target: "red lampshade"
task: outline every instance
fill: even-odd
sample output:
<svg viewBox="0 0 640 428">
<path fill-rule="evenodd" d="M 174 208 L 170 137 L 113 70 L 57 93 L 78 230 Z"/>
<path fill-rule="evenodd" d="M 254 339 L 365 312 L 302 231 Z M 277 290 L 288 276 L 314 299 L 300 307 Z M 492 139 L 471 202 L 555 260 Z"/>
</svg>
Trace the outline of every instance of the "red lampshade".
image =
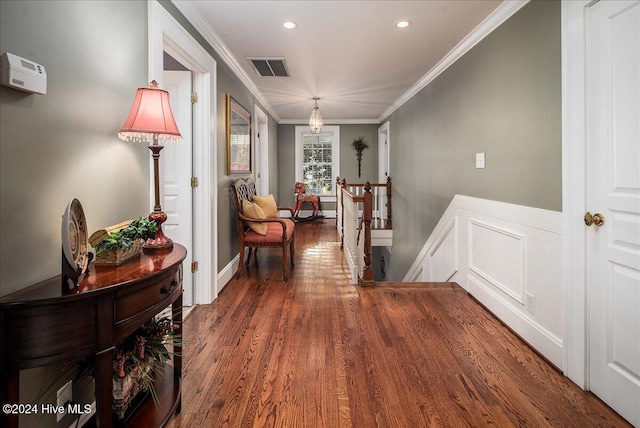
<svg viewBox="0 0 640 428">
<path fill-rule="evenodd" d="M 138 88 L 131 112 L 125 122 L 118 134 L 122 140 L 135 141 L 147 141 L 152 140 L 155 134 L 161 140 L 168 140 L 181 141 L 182 138 L 175 121 L 171 108 L 169 100 L 169 93 L 164 90 L 152 87 L 153 88 Z"/>
</svg>

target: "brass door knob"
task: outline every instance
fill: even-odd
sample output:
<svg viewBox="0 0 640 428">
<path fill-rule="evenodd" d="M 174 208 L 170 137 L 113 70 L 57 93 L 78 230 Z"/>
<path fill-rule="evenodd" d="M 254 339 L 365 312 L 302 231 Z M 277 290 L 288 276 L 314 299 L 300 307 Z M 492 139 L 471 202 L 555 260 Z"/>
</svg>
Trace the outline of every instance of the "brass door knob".
<svg viewBox="0 0 640 428">
<path fill-rule="evenodd" d="M 589 212 L 587 212 L 584 217 L 584 221 L 587 226 L 592 226 L 590 225 L 595 224 L 597 226 L 602 226 L 605 222 L 605 217 L 601 214 L 600 213 L 592 214 Z"/>
</svg>

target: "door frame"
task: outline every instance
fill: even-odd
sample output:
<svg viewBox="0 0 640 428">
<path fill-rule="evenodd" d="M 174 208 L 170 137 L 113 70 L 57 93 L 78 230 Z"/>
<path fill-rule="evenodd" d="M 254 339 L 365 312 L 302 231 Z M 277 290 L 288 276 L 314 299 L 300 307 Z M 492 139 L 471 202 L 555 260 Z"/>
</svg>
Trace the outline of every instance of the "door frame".
<svg viewBox="0 0 640 428">
<path fill-rule="evenodd" d="M 259 194 L 265 195 L 269 194 L 269 150 L 268 117 L 264 111 L 256 104 L 254 106 L 254 146 L 257 150 L 254 150 L 254 164 L 256 167 L 255 179 L 258 186 L 257 190 Z M 258 138 L 258 133 L 261 136 Z M 260 172 L 260 177 L 257 176 Z"/>
<path fill-rule="evenodd" d="M 193 304 L 208 304 L 218 295 L 217 274 L 212 276 L 212 272 L 217 272 L 217 190 L 214 179 L 217 175 L 217 123 L 210 118 L 217 117 L 216 97 L 210 95 L 217 93 L 216 80 L 216 62 L 174 18 L 156 0 L 147 0 L 148 14 L 148 81 L 155 79 L 162 88 L 163 70 L 163 50 L 167 52 L 186 67 L 193 72 L 193 89 L 199 96 L 198 102 L 194 104 L 193 115 L 193 173 L 198 177 L 199 183 L 193 194 L 193 207 L 194 213 L 193 226 L 198 232 L 193 241 L 194 252 L 200 265 L 195 280 Z M 190 265 L 183 268 L 190 269 Z"/>
<path fill-rule="evenodd" d="M 382 170 L 387 168 L 388 176 L 391 175 L 389 170 L 390 162 L 390 146 L 391 142 L 390 135 L 390 122 L 386 121 L 385 123 L 381 125 L 378 129 L 378 178 L 380 183 L 385 183 L 387 178 L 387 177 L 382 178 Z M 383 135 L 386 135 L 387 143 L 387 149 L 385 150 L 384 144 L 382 144 Z M 386 166 L 381 164 L 386 161 Z"/>
<path fill-rule="evenodd" d="M 589 389 L 588 354 L 588 321 L 587 252 L 587 231 L 582 220 L 587 208 L 587 179 L 586 84 L 586 47 L 587 7 L 596 2 L 589 0 L 561 2 L 562 25 L 562 136 L 563 252 L 564 275 L 563 282 L 564 331 L 563 338 L 563 373 L 583 389 Z"/>
<path fill-rule="evenodd" d="M 183 122 L 179 128 L 184 140 L 178 144 L 166 144 L 160 159 L 160 192 L 161 200 L 166 201 L 167 189 L 166 176 L 168 156 L 171 152 L 175 156 L 181 157 L 185 150 L 189 150 L 188 168 L 184 168 L 182 163 L 173 162 L 173 168 L 184 169 L 173 183 L 178 186 L 177 193 L 182 201 L 186 198 L 190 202 L 187 215 L 178 217 L 179 230 L 184 231 L 185 226 L 188 226 L 189 234 L 179 233 L 180 239 L 178 240 L 175 234 L 170 234 L 165 228 L 165 233 L 175 241 L 184 245 L 188 251 L 183 266 L 191 266 L 195 254 L 193 250 L 195 231 L 193 224 L 194 217 L 193 190 L 190 186 L 190 180 L 193 175 L 193 140 L 192 136 L 193 126 L 193 106 L 190 101 L 190 94 L 193 90 L 193 73 L 188 70 L 164 70 L 163 71 L 163 79 L 167 79 L 169 74 L 180 78 L 170 77 L 173 83 L 177 85 L 176 89 L 177 93 L 173 93 L 169 91 L 167 81 L 163 82 L 163 89 L 170 92 L 172 108 L 176 122 L 179 123 L 181 113 L 189 115 L 189 121 Z M 190 272 L 190 268 L 183 271 L 183 307 L 191 307 L 194 303 L 193 299 L 196 282 L 195 273 Z M 171 216 L 167 210 L 168 206 L 164 207 L 168 217 L 164 225 L 169 225 Z M 173 96 L 182 95 L 182 99 L 178 100 Z M 183 160 L 188 161 L 185 155 Z M 186 86 L 180 88 L 181 84 Z M 180 92 L 181 89 L 187 93 Z M 181 112 L 182 108 L 186 112 Z"/>
</svg>

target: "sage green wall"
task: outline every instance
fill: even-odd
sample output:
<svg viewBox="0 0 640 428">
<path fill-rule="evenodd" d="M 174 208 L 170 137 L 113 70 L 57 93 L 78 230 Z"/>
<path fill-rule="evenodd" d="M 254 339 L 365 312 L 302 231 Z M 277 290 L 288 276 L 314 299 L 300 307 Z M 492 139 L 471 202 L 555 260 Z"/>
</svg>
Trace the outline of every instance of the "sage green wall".
<svg viewBox="0 0 640 428">
<path fill-rule="evenodd" d="M 368 181 L 377 182 L 377 170 L 378 154 L 377 133 L 378 125 L 372 124 L 348 124 L 350 125 L 340 125 L 340 178 L 345 178 L 348 182 L 361 183 Z M 279 125 L 279 181 L 280 185 L 279 190 L 281 197 L 278 203 L 282 205 L 294 206 L 295 166 L 295 125 Z M 369 147 L 363 151 L 362 162 L 362 175 L 358 179 L 358 171 L 356 153 L 352 145 L 353 141 L 362 136 Z M 335 204 L 323 204 L 321 208 L 335 210 Z"/>
<path fill-rule="evenodd" d="M 217 144 L 217 174 L 216 179 L 218 195 L 217 207 L 218 223 L 218 251 L 217 258 L 219 271 L 228 265 L 239 252 L 238 235 L 231 184 L 234 180 L 243 176 L 227 176 L 226 153 L 226 100 L 225 95 L 229 93 L 244 107 L 253 115 L 255 103 L 260 105 L 261 109 L 266 112 L 264 108 L 224 62 L 214 49 L 184 17 L 170 1 L 162 0 L 161 4 L 194 38 L 214 59 L 217 64 L 217 75 L 216 88 L 212 88 L 212 95 L 217 101 L 217 117 L 213 118 L 217 126 L 216 140 Z M 276 121 L 267 113 L 269 120 L 269 156 L 270 188 L 277 197 L 278 177 L 276 173 L 278 169 L 278 127 Z"/>
<path fill-rule="evenodd" d="M 278 205 L 294 207 L 295 205 L 294 197 L 295 177 L 295 125 L 284 125 L 280 124 L 278 127 L 279 142 L 278 161 L 280 167 L 278 173 L 278 180 L 280 184 L 279 191 L 280 198 L 277 201 Z"/>
<path fill-rule="evenodd" d="M 117 134 L 131 107 L 136 87 L 146 86 L 147 54 L 146 2 L 77 1 L 57 2 L 29 1 L 1 1 L 0 6 L 0 51 L 13 53 L 43 65 L 47 73 L 47 95 L 35 95 L 0 86 L 0 294 L 3 295 L 61 273 L 61 218 L 71 198 L 78 198 L 83 205 L 89 232 L 137 216 L 149 214 L 149 151 L 145 145 L 119 141 Z"/>
<path fill-rule="evenodd" d="M 106 1 L 0 1 L 0 51 L 14 53 L 43 65 L 47 73 L 47 95 L 33 95 L 0 86 L 0 296 L 61 273 L 61 218 L 68 202 L 77 197 L 83 205 L 89 231 L 149 213 L 149 151 L 146 145 L 119 141 L 117 134 L 131 107 L 136 88 L 147 85 L 147 1 L 120 2 Z M 58 367 L 43 367 L 24 371 L 21 375 L 20 403 L 55 403 L 55 391 L 65 380 Z M 20 427 L 68 426 L 76 420 L 70 415 L 56 425 L 55 415 L 20 416 Z M 80 403 L 91 403 L 91 387 L 76 385 L 73 397 Z M 50 386 L 52 395 L 42 397 L 44 390 Z"/>
<path fill-rule="evenodd" d="M 390 279 L 399 280 L 403 278 L 455 194 L 465 195 L 557 211 L 561 210 L 561 30 L 559 1 L 533 1 L 524 7 L 389 117 L 391 141 L 390 173 L 393 178 L 393 214 L 394 236 Z M 475 169 L 475 152 L 486 152 L 486 169 Z"/>
<path fill-rule="evenodd" d="M 268 130 L 269 138 L 269 192 L 273 194 L 278 200 L 280 195 L 279 188 L 279 125 L 273 118 L 269 116 Z"/>
</svg>

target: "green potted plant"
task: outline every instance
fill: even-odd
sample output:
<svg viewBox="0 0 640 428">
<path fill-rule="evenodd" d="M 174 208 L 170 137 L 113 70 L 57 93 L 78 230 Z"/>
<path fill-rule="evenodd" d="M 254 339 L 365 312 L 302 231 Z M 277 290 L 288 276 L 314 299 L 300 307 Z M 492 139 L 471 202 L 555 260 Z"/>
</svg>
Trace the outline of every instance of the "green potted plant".
<svg viewBox="0 0 640 428">
<path fill-rule="evenodd" d="M 96 266 L 110 266 L 119 265 L 131 259 L 140 255 L 141 245 L 145 240 L 155 237 L 158 227 L 157 223 L 142 216 L 134 220 L 121 223 L 95 232 L 89 240 L 96 252 Z"/>
</svg>

